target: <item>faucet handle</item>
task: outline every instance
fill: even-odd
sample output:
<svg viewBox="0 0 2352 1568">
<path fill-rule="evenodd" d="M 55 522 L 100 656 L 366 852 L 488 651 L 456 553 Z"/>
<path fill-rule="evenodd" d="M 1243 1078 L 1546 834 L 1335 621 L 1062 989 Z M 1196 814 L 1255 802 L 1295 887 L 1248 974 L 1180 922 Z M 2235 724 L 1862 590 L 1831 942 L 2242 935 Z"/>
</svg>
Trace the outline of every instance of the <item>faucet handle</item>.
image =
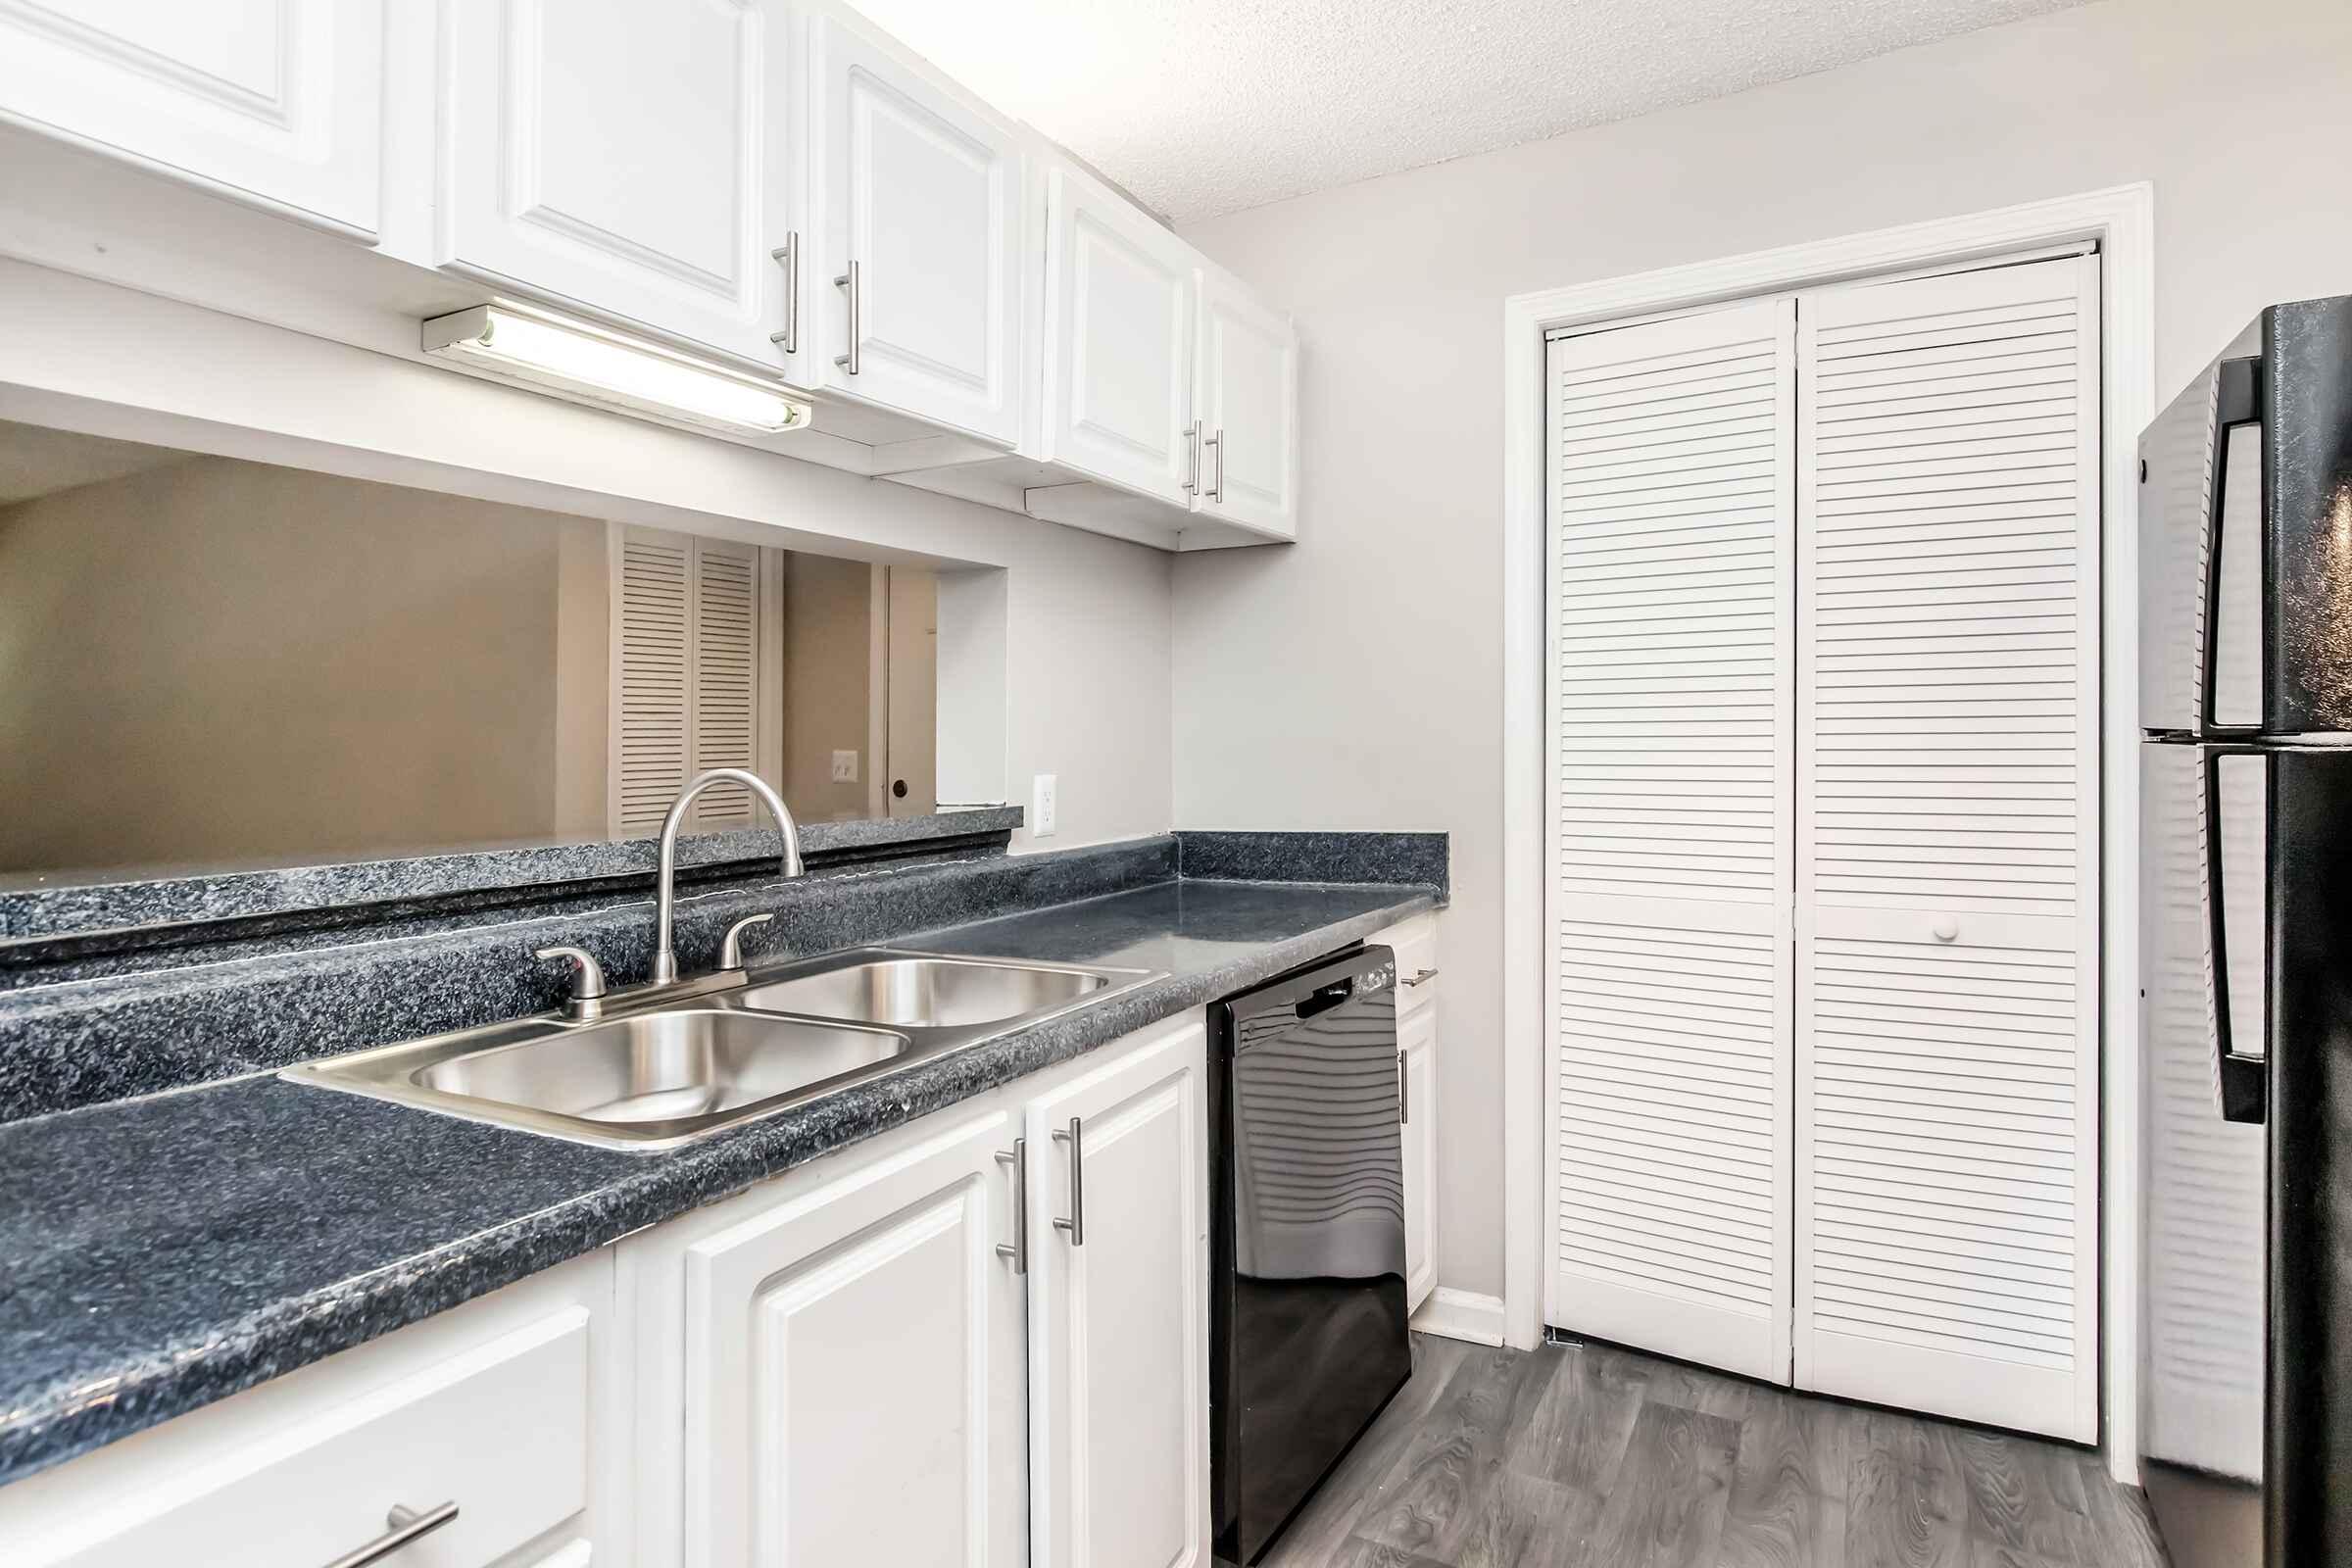
<svg viewBox="0 0 2352 1568">
<path fill-rule="evenodd" d="M 532 956 L 539 960 L 565 959 L 573 965 L 569 1000 L 575 1010 L 580 1004 L 597 1002 L 608 994 L 607 980 L 601 965 L 594 956 L 584 949 L 574 946 L 559 945 L 536 950 Z"/>
<path fill-rule="evenodd" d="M 744 968 L 742 938 L 749 929 L 773 920 L 773 913 L 759 913 L 736 921 L 724 934 L 717 967 L 724 972 Z"/>
</svg>

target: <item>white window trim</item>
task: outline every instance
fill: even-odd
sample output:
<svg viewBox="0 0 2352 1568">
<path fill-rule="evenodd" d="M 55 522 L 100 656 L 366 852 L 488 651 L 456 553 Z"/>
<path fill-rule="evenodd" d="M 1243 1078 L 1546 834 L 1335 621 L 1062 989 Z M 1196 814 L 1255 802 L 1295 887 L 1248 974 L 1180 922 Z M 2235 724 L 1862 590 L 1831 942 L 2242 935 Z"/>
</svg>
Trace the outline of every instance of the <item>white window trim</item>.
<svg viewBox="0 0 2352 1568">
<path fill-rule="evenodd" d="M 1544 735 L 1542 382 L 1545 334 L 1563 327 L 1685 309 L 1899 270 L 2090 239 L 2102 250 L 2104 627 L 2111 658 L 2102 668 L 2104 876 L 2101 952 L 2103 1439 L 2111 1475 L 2135 1484 L 2139 1191 L 2137 1171 L 2137 956 L 2136 509 L 2135 455 L 2138 433 L 2154 413 L 2153 188 L 2146 182 L 1510 297 L 1503 302 L 1503 887 L 1504 1330 L 1507 1344 L 1532 1348 L 1543 1337 L 1544 1140 L 1543 1075 L 1552 1021 L 1544 1016 L 1542 976 L 1546 878 L 1542 818 Z"/>
</svg>

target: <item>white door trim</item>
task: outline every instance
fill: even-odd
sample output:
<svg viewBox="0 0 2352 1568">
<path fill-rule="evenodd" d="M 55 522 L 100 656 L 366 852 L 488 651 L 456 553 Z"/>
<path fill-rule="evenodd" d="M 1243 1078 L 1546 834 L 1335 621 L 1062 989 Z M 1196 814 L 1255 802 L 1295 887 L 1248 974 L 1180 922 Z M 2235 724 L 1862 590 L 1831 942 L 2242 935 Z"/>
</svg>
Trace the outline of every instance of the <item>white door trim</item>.
<svg viewBox="0 0 2352 1568">
<path fill-rule="evenodd" d="M 2103 665 L 2105 879 L 2102 906 L 2102 1313 L 2104 1440 L 2111 1471 L 2120 1481 L 2136 1481 L 2137 1137 L 2135 975 L 2137 939 L 2136 836 L 2136 439 L 2154 411 L 2153 187 L 2146 182 L 1510 297 L 1503 302 L 1503 810 L 1504 1332 L 1507 1344 L 1532 1348 L 1542 1338 L 1546 1141 L 1542 1074 L 1553 1021 L 1544 1016 L 1542 975 L 1546 885 L 1542 815 L 1544 736 L 1542 371 L 1545 331 L 1597 320 L 1684 308 L 1956 260 L 2093 238 L 2102 250 L 2104 624 L 2108 648 L 2124 652 Z"/>
</svg>

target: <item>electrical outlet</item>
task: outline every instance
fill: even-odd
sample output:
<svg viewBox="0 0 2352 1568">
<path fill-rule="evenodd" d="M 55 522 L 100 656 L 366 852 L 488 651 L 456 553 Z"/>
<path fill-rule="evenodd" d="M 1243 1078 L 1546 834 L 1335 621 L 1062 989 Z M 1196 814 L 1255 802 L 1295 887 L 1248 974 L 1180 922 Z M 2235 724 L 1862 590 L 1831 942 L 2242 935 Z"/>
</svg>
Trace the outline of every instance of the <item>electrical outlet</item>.
<svg viewBox="0 0 2352 1568">
<path fill-rule="evenodd" d="M 1056 830 L 1057 785 L 1056 774 L 1040 774 L 1035 776 L 1032 808 L 1029 815 L 1028 828 L 1032 837 L 1052 836 Z"/>
<path fill-rule="evenodd" d="M 856 783 L 858 779 L 858 753 L 855 750 L 836 750 L 831 753 L 831 778 L 833 782 Z"/>
</svg>

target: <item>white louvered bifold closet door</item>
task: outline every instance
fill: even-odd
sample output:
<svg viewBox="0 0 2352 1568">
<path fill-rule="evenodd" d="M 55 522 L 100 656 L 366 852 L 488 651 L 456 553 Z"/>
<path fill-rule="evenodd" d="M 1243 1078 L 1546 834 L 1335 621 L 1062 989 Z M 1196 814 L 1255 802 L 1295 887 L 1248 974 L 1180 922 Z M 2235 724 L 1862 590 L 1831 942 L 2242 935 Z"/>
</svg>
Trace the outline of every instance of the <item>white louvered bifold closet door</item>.
<svg viewBox="0 0 2352 1568">
<path fill-rule="evenodd" d="M 1797 1111 L 1795 1382 L 1811 1390 L 2088 1442 L 2097 1440 L 2097 1391 L 2098 315 L 2096 258 L 2085 256 L 1809 294 L 1800 302 L 1798 483 Z"/>
<path fill-rule="evenodd" d="M 1556 1133 L 1546 1321 L 1567 1329 L 1775 1381 L 1788 1377 L 1790 1288 L 1790 697 L 1793 314 L 1788 301 L 1553 340 L 1547 351 L 1548 860 L 1550 1096 Z"/>
<path fill-rule="evenodd" d="M 651 837 L 689 777 L 709 768 L 726 766 L 757 770 L 760 730 L 759 553 L 756 546 L 645 528 L 619 528 L 615 564 L 612 783 L 610 793 L 612 831 L 618 837 Z M 745 787 L 722 783 L 699 797 L 687 826 L 705 832 L 756 825 L 760 810 Z"/>
</svg>

